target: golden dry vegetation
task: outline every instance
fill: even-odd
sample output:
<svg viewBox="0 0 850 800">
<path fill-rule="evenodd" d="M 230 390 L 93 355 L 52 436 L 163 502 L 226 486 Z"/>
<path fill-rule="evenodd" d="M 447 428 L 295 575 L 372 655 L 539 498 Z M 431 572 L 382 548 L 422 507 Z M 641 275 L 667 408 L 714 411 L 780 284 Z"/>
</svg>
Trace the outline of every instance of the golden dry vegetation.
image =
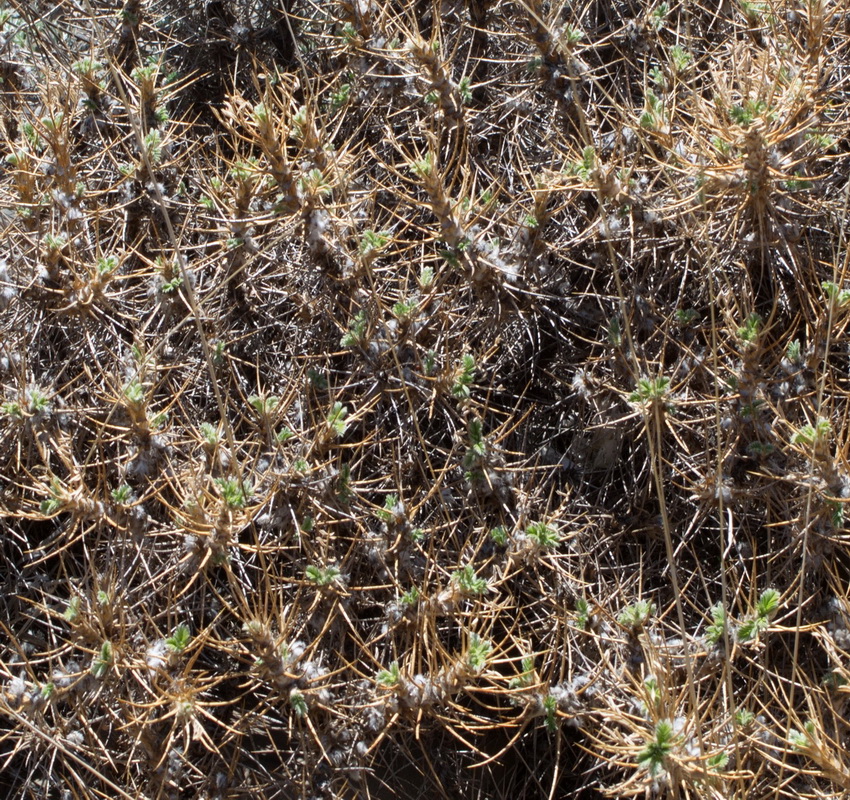
<svg viewBox="0 0 850 800">
<path fill-rule="evenodd" d="M 11 799 L 452 798 L 841 798 L 849 791 L 850 603 L 846 507 L 850 499 L 850 333 L 848 99 L 850 5 L 836 0 L 727 1 L 355 0 L 125 0 L 6 0 L 0 7 L 0 198 L 3 249 L 0 264 L 0 794 Z"/>
</svg>

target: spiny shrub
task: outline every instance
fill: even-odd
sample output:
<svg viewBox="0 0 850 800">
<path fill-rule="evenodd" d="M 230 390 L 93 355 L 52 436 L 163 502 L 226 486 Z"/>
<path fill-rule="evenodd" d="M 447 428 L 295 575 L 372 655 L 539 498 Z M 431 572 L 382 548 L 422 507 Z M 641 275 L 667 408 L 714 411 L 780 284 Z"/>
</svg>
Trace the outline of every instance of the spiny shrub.
<svg viewBox="0 0 850 800">
<path fill-rule="evenodd" d="M 239 798 L 486 797 L 838 797 L 850 787 L 846 714 L 850 617 L 845 510 L 850 499 L 848 355 L 848 11 L 845 3 L 430 2 L 359 0 L 251 2 L 12 0 L 0 5 L 0 227 L 0 515 L 0 794 L 5 797 Z"/>
</svg>

